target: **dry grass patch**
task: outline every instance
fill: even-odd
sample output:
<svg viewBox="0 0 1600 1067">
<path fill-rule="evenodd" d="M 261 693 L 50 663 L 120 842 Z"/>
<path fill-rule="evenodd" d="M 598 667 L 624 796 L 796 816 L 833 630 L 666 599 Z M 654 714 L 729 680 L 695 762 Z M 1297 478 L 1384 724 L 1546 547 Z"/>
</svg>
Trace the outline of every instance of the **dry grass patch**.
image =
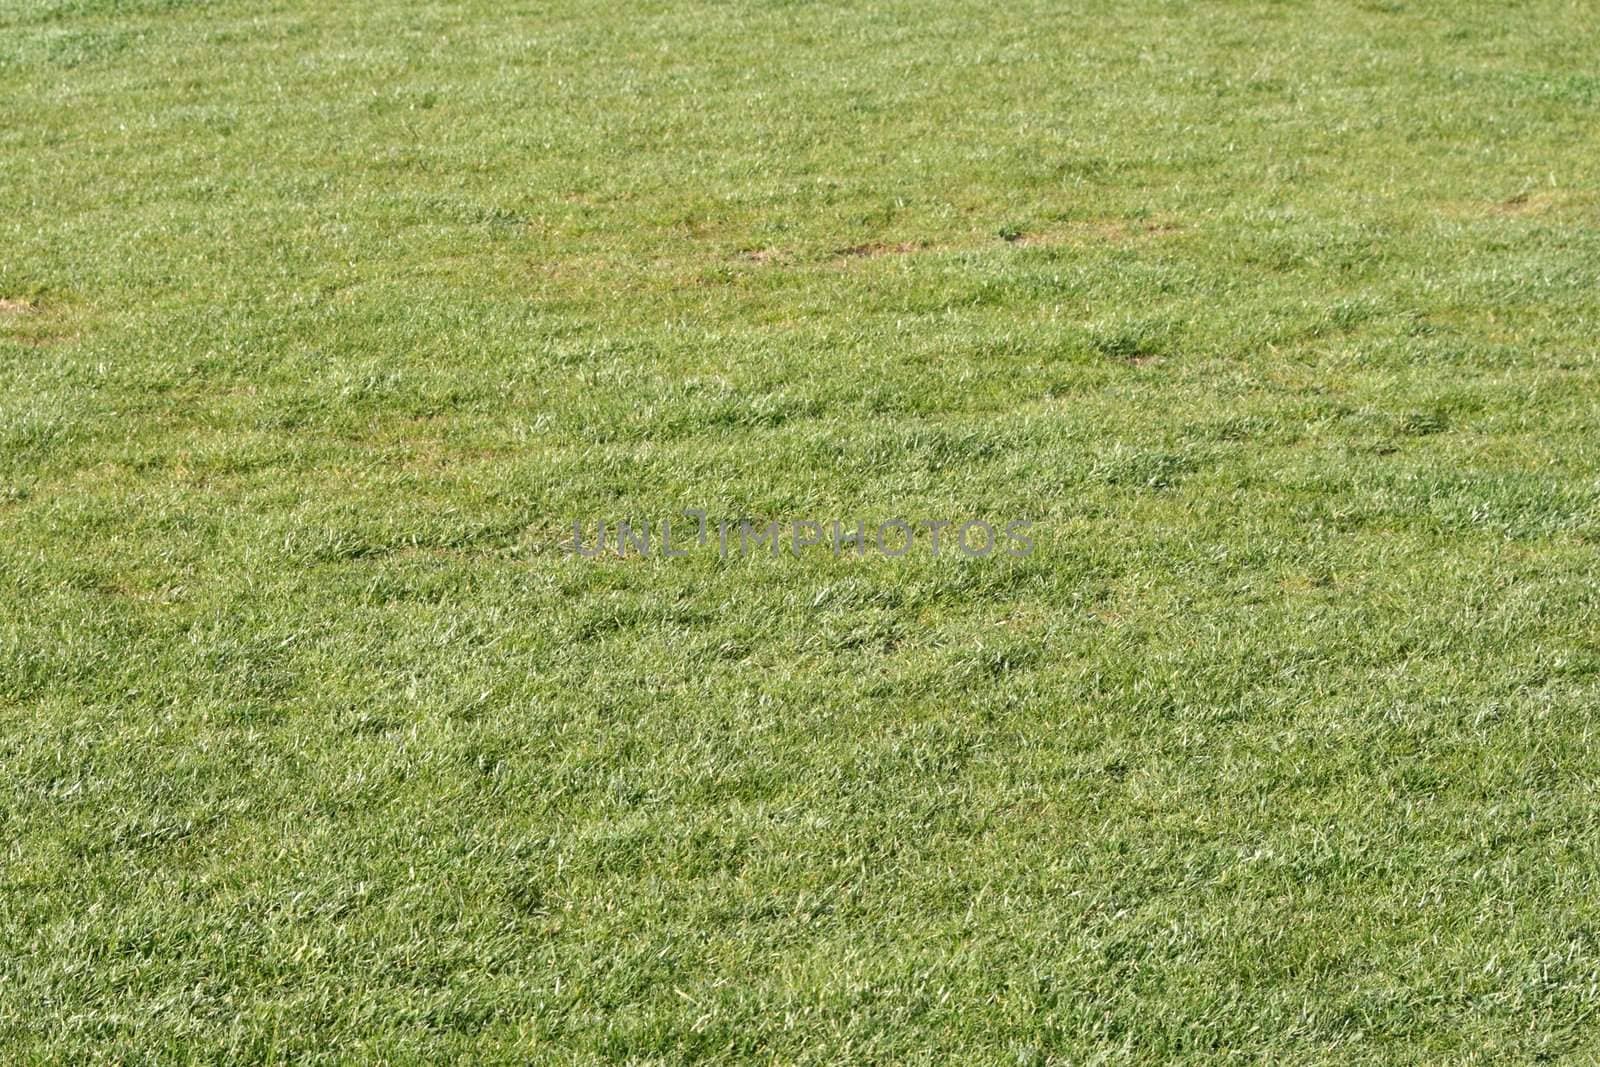
<svg viewBox="0 0 1600 1067">
<path fill-rule="evenodd" d="M 1595 207 L 1600 201 L 1596 194 L 1567 190 L 1547 190 L 1543 191 L 1523 191 L 1505 199 L 1491 201 L 1475 200 L 1445 204 L 1441 212 L 1451 218 L 1528 218 Z"/>
<path fill-rule="evenodd" d="M 905 242 L 893 243 L 873 242 L 848 247 L 836 250 L 834 254 L 841 258 L 876 258 L 882 256 L 908 254 L 925 250 L 930 246 L 925 242 Z"/>
<path fill-rule="evenodd" d="M 1181 232 L 1183 227 L 1175 222 L 1165 221 L 1092 220 L 1068 224 L 1063 227 L 1042 232 L 1023 234 L 1011 243 L 1026 247 L 1051 247 L 1070 244 L 1105 242 L 1118 243 L 1156 239 Z"/>
</svg>

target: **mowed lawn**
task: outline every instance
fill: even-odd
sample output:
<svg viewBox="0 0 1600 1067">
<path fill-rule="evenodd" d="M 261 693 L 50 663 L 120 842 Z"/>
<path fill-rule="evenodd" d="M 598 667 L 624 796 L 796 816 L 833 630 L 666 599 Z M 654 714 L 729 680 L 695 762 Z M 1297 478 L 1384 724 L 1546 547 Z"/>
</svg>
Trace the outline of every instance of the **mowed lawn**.
<svg viewBox="0 0 1600 1067">
<path fill-rule="evenodd" d="M 1041 0 L 588 3 L 0 0 L 0 1053 L 7 1062 L 1093 1063 L 1594 1063 L 1600 1035 L 1600 8 L 1582 2 L 1048 2 Z M 561 548 L 576 520 L 659 524 L 692 508 L 721 521 L 1032 520 L 1031 555 L 797 553 L 580 558 Z"/>
</svg>

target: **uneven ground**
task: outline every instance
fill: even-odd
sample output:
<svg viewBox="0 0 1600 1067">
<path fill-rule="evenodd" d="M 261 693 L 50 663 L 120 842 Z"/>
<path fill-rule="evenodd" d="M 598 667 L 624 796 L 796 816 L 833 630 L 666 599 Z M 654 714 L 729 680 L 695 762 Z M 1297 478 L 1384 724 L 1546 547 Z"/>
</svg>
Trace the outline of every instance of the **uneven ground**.
<svg viewBox="0 0 1600 1067">
<path fill-rule="evenodd" d="M 463 4 L 2 0 L 0 24 L 0 1042 L 8 1059 L 881 1062 L 1591 1063 L 1600 1053 L 1600 626 L 1600 14 L 1587 2 L 1067 3 L 1038 0 Z M 1029 558 L 787 556 L 577 559 L 555 547 L 576 517 L 659 521 L 686 508 L 752 519 L 1033 518 L 1038 548 Z"/>
</svg>

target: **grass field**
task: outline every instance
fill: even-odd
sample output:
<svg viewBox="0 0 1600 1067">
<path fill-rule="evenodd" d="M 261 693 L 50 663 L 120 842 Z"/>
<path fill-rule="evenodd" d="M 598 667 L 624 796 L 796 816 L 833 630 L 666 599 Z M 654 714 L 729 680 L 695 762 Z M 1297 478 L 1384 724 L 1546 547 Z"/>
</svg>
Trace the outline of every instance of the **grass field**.
<svg viewBox="0 0 1600 1067">
<path fill-rule="evenodd" d="M 1588 2 L 703 2 L 494 4 L 0 0 L 0 1056 L 7 1060 L 927 1063 L 1594 1063 L 1600 1056 L 1600 10 Z M 763 553 L 579 557 L 561 547 L 576 519 L 659 523 L 692 508 L 720 521 L 1032 520 L 1030 555 Z"/>
</svg>

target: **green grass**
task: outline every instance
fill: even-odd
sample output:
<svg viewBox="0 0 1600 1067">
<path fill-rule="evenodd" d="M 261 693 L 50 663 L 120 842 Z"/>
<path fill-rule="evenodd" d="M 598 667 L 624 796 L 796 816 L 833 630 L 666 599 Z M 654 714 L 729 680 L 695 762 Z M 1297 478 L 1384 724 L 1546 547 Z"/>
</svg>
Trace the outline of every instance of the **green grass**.
<svg viewBox="0 0 1600 1067">
<path fill-rule="evenodd" d="M 1600 1056 L 1600 626 L 1600 15 L 1582 2 L 1115 2 L 1000 0 L 490 4 L 2 0 L 0 16 L 0 1037 L 6 1060 L 936 1063 L 1590 1063 Z M 722 519 L 1032 518 L 1031 557 L 576 559 L 555 547 L 577 517 L 657 521 L 697 506 Z"/>
</svg>

